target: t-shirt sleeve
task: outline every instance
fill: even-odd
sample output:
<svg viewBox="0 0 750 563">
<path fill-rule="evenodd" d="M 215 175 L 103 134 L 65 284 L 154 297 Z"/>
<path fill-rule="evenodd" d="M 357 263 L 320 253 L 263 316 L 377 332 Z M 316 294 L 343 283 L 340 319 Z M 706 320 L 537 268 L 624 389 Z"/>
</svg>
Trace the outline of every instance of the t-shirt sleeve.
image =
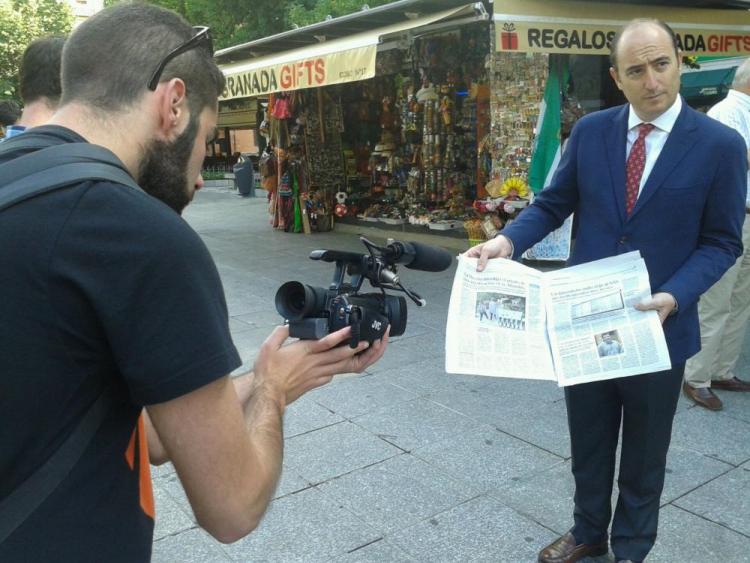
<svg viewBox="0 0 750 563">
<path fill-rule="evenodd" d="M 117 371 L 124 380 L 133 401 L 139 405 L 159 403 L 176 398 L 228 374 L 242 363 L 231 339 L 225 296 L 215 264 L 202 240 L 183 219 L 159 201 L 129 188 L 97 183 L 81 200 L 68 222 L 65 237 L 65 252 L 70 275 L 83 292 L 99 323 Z M 115 197 L 103 190 L 118 190 Z"/>
</svg>

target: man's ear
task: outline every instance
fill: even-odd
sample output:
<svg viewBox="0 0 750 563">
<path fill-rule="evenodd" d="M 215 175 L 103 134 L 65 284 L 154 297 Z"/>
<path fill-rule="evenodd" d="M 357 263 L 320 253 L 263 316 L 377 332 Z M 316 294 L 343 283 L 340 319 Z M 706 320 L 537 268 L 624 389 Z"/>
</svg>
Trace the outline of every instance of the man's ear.
<svg viewBox="0 0 750 563">
<path fill-rule="evenodd" d="M 157 92 L 161 91 L 158 110 L 159 120 L 159 131 L 164 140 L 174 140 L 184 128 L 183 122 L 188 118 L 188 112 L 186 96 L 186 87 L 183 81 L 178 78 L 174 78 L 166 82 L 161 83 L 157 89 Z"/>
<path fill-rule="evenodd" d="M 611 77 L 619 89 L 622 90 L 622 88 L 616 68 L 612 66 L 612 67 L 609 68 L 609 73 Z"/>
</svg>

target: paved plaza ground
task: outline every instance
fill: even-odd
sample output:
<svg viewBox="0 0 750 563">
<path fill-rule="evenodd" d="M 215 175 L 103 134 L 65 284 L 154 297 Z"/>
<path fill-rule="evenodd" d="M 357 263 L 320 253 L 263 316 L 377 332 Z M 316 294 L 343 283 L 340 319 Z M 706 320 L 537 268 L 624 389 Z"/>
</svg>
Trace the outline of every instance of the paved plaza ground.
<svg viewBox="0 0 750 563">
<path fill-rule="evenodd" d="M 384 358 L 361 376 L 343 376 L 297 400 L 285 413 L 285 468 L 273 502 L 261 526 L 248 537 L 231 545 L 221 545 L 197 527 L 174 469 L 168 464 L 153 470 L 157 512 L 153 558 L 154 562 L 431 562 L 535 562 L 539 549 L 570 527 L 573 487 L 563 392 L 552 382 L 449 375 L 444 372 L 444 327 L 454 268 L 441 274 L 401 270 L 403 282 L 425 296 L 428 306 L 420 309 L 410 303 L 407 333 L 393 340 Z M 725 411 L 710 413 L 681 398 L 676 416 L 661 510 L 659 537 L 648 561 L 711 563 L 750 562 L 750 394 L 721 393 Z M 267 223 L 266 202 L 261 198 L 240 198 L 232 190 L 206 188 L 186 212 L 186 219 L 201 235 L 215 259 L 224 284 L 234 339 L 245 365 L 236 373 L 248 371 L 263 340 L 280 320 L 272 302 L 279 284 L 292 279 L 326 287 L 333 272 L 332 264 L 314 263 L 306 257 L 316 247 L 364 251 L 354 233 L 339 231 L 308 236 L 274 231 Z M 750 376 L 750 340 L 739 366 L 739 376 Z M 611 562 L 611 555 L 588 562 Z"/>
</svg>

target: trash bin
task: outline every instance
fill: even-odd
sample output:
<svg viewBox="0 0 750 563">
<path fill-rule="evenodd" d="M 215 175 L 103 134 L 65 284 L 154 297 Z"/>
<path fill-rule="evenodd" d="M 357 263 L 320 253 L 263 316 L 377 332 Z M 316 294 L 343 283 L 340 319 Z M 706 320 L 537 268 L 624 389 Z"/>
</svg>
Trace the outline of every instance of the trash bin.
<svg viewBox="0 0 750 563">
<path fill-rule="evenodd" d="M 237 163 L 233 166 L 234 180 L 235 187 L 241 196 L 246 197 L 255 197 L 255 189 L 253 165 L 252 160 L 246 156 L 241 156 Z"/>
</svg>

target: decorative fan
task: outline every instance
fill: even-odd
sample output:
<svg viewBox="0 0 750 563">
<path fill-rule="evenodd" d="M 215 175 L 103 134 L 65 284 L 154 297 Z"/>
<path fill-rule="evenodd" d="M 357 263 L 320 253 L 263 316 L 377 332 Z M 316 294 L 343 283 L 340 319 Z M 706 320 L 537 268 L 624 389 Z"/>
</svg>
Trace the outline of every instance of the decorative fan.
<svg viewBox="0 0 750 563">
<path fill-rule="evenodd" d="M 501 186 L 497 197 L 502 197 L 510 199 L 523 198 L 527 198 L 529 194 L 529 188 L 526 182 L 519 177 L 510 177 Z"/>
</svg>

